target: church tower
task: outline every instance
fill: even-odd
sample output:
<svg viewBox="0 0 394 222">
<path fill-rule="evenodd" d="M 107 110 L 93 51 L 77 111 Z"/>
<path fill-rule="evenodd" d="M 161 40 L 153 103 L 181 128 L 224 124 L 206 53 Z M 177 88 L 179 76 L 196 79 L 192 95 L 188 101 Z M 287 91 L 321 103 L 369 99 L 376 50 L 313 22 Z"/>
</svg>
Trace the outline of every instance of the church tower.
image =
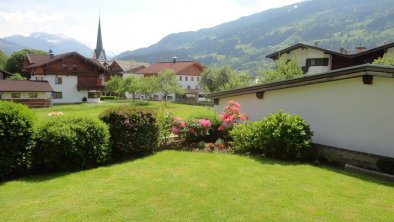
<svg viewBox="0 0 394 222">
<path fill-rule="evenodd" d="M 107 60 L 104 48 L 103 49 L 103 45 L 101 31 L 100 17 L 99 15 L 99 19 L 98 30 L 97 39 L 96 48 L 94 50 L 93 58 L 97 59 L 101 61 L 105 61 Z"/>
</svg>

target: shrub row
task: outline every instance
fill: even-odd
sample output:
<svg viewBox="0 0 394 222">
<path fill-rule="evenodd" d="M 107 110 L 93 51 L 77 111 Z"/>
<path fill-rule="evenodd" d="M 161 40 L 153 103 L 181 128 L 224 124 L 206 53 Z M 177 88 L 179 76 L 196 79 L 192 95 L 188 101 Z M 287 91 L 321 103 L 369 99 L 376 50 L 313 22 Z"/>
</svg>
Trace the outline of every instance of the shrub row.
<svg viewBox="0 0 394 222">
<path fill-rule="evenodd" d="M 58 117 L 48 121 L 38 128 L 35 141 L 36 143 L 31 152 L 31 158 L 32 170 L 35 172 L 47 172 L 72 171 L 82 169 L 87 169 L 103 165 L 109 160 L 109 149 L 108 145 L 109 139 L 108 127 L 103 123 L 95 119 L 83 118 L 70 118 Z"/>
<path fill-rule="evenodd" d="M 110 142 L 112 159 L 116 160 L 120 160 L 132 158 L 136 156 L 143 155 L 151 152 L 157 148 L 159 143 L 159 128 L 156 122 L 156 117 L 155 112 L 151 109 L 127 106 L 122 106 L 118 107 L 110 108 L 100 115 L 100 119 L 108 125 L 111 139 Z"/>
<path fill-rule="evenodd" d="M 276 114 L 271 114 L 258 122 L 241 124 L 236 126 L 230 131 L 230 135 L 233 139 L 232 145 L 238 152 L 262 152 L 271 157 L 283 159 L 289 159 L 302 158 L 311 145 L 311 139 L 313 134 L 310 129 L 309 125 L 298 115 L 290 115 L 281 111 Z"/>
<path fill-rule="evenodd" d="M 101 101 L 106 100 L 115 100 L 119 98 L 115 96 L 100 96 L 100 99 Z"/>
<path fill-rule="evenodd" d="M 27 158 L 28 148 L 32 145 L 33 133 L 34 135 L 33 126 L 33 120 L 34 114 L 29 109 L 29 108 L 23 105 L 5 101 L 0 101 L 0 180 L 3 180 L 9 177 L 19 175 L 24 172 L 27 166 Z"/>
<path fill-rule="evenodd" d="M 106 164 L 110 161 L 114 162 L 120 160 L 131 158 L 153 151 L 158 145 L 159 139 L 159 131 L 154 113 L 150 110 L 130 107 L 122 107 L 112 108 L 104 112 L 100 117 L 105 123 L 96 119 L 86 118 L 53 117 L 34 129 L 34 113 L 26 106 L 10 102 L 0 101 L 0 180 L 16 177 L 30 172 L 37 173 L 67 171 L 72 171 L 91 168 Z"/>
</svg>

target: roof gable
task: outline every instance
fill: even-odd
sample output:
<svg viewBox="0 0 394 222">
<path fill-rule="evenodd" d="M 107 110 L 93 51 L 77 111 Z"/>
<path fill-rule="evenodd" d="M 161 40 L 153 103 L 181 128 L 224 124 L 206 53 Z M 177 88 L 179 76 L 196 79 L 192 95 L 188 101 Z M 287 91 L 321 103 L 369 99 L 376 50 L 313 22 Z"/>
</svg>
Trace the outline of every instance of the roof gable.
<svg viewBox="0 0 394 222">
<path fill-rule="evenodd" d="M 49 55 L 45 57 L 47 58 L 44 61 L 44 57 L 31 57 L 31 54 L 26 55 L 30 58 L 30 62 L 32 58 L 37 59 L 34 61 L 39 61 L 36 63 L 34 63 L 26 67 L 27 69 L 34 68 L 46 65 L 51 63 L 56 62 L 64 58 L 71 56 L 77 56 L 86 61 L 101 69 L 105 69 L 105 67 L 96 59 L 87 58 L 83 56 L 76 52 L 70 52 L 66 53 L 57 55 L 52 58 L 49 57 Z"/>
<path fill-rule="evenodd" d="M 50 85 L 47 81 L 40 81 L 20 80 L 0 80 L 0 92 L 50 92 L 54 91 Z"/>
<path fill-rule="evenodd" d="M 167 69 L 172 70 L 178 75 L 189 75 L 187 74 L 196 75 L 192 73 L 187 73 L 187 70 L 191 68 L 195 67 L 201 71 L 200 73 L 202 72 L 204 68 L 202 64 L 198 62 L 194 61 L 179 61 L 175 62 L 161 62 L 153 64 L 148 67 L 138 71 L 137 74 L 157 74 Z"/>
</svg>

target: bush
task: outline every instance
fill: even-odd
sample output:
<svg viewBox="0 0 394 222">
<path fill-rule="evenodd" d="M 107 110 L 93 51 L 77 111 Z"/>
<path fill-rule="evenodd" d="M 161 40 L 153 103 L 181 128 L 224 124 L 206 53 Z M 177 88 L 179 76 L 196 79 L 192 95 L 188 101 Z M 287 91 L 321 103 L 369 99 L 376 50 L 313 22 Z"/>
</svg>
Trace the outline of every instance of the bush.
<svg viewBox="0 0 394 222">
<path fill-rule="evenodd" d="M 159 139 L 159 128 L 156 121 L 155 112 L 150 109 L 128 106 L 113 107 L 105 111 L 100 115 L 100 119 L 104 121 L 109 127 L 111 138 L 110 142 L 112 157 L 116 160 L 120 160 L 134 157 L 143 154 L 150 153 L 158 147 Z"/>
<path fill-rule="evenodd" d="M 262 145 L 261 141 L 263 129 L 262 125 L 262 121 L 258 121 L 260 122 L 244 122 L 246 123 L 236 125 L 229 133 L 232 140 L 231 145 L 234 150 L 238 152 L 259 152 L 260 149 Z"/>
<path fill-rule="evenodd" d="M 87 118 L 72 118 L 56 117 L 48 121 L 38 128 L 35 139 L 36 143 L 32 150 L 32 170 L 35 172 L 49 172 L 70 171 L 90 168 L 105 164 L 109 157 L 110 151 L 108 146 L 109 136 L 108 127 L 103 123 L 98 120 Z"/>
<path fill-rule="evenodd" d="M 3 180 L 7 178 L 12 178 L 24 173 L 27 168 L 28 149 L 32 142 L 34 133 L 33 129 L 34 115 L 28 107 L 24 105 L 6 101 L 0 101 L 0 180 Z"/>
<path fill-rule="evenodd" d="M 100 96 L 100 99 L 101 101 L 106 100 L 115 100 L 119 98 L 115 96 Z"/>
<path fill-rule="evenodd" d="M 262 119 L 260 122 L 237 125 L 230 133 L 233 138 L 233 144 L 235 149 L 241 151 L 247 150 L 252 151 L 263 152 L 269 156 L 282 159 L 289 159 L 302 158 L 306 151 L 311 145 L 311 139 L 313 134 L 310 130 L 310 128 L 300 116 L 296 115 L 290 115 L 281 111 L 276 114 L 271 114 L 267 117 Z"/>
<path fill-rule="evenodd" d="M 223 138 L 228 137 L 224 135 L 228 133 L 228 132 L 224 130 L 219 131 L 219 127 L 224 123 L 219 119 L 221 118 L 213 113 L 209 114 L 202 113 L 198 113 L 191 116 L 191 119 L 205 119 L 210 121 L 211 122 L 211 126 L 208 131 L 208 134 L 203 135 L 199 136 L 195 136 L 191 138 L 189 138 L 195 142 L 205 141 L 206 142 L 214 142 L 221 138 Z"/>
</svg>

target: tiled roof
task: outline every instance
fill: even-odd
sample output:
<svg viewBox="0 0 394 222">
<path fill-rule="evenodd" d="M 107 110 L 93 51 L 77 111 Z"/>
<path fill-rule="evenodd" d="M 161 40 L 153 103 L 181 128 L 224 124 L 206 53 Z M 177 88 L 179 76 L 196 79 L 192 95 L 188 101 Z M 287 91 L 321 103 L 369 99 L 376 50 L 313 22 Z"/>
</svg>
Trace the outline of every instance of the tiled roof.
<svg viewBox="0 0 394 222">
<path fill-rule="evenodd" d="M 67 57 L 71 55 L 76 55 L 88 61 L 102 69 L 106 69 L 105 68 L 101 62 L 100 64 L 100 61 L 96 59 L 88 58 L 85 57 L 76 52 L 69 52 L 67 53 L 56 55 L 52 58 L 49 57 L 49 55 L 46 55 L 46 59 L 44 59 L 44 56 L 40 55 L 35 55 L 29 54 L 27 55 L 31 62 L 32 58 L 34 58 L 36 62 L 26 67 L 27 68 L 33 68 L 41 66 L 57 61 L 62 58 Z"/>
<path fill-rule="evenodd" d="M 20 80 L 0 80 L 0 92 L 50 92 L 54 91 L 50 85 L 47 81 L 40 81 Z"/>
<path fill-rule="evenodd" d="M 177 61 L 175 62 L 161 62 L 153 64 L 148 67 L 138 71 L 137 74 L 157 74 L 162 71 L 168 69 L 173 70 L 176 74 L 180 75 L 184 74 L 188 74 L 189 73 L 184 73 L 184 71 L 191 67 L 195 65 L 199 66 L 202 71 L 203 67 L 202 64 L 198 62 L 194 61 Z"/>
<path fill-rule="evenodd" d="M 31 63 L 41 63 L 49 59 L 50 58 L 49 55 L 32 54 L 27 54 L 27 57 Z"/>
<path fill-rule="evenodd" d="M 114 60 L 112 64 L 113 64 L 117 63 L 123 72 L 128 72 L 133 71 L 133 69 L 143 66 L 144 68 L 148 66 L 149 64 L 147 63 L 132 61 Z"/>
</svg>

